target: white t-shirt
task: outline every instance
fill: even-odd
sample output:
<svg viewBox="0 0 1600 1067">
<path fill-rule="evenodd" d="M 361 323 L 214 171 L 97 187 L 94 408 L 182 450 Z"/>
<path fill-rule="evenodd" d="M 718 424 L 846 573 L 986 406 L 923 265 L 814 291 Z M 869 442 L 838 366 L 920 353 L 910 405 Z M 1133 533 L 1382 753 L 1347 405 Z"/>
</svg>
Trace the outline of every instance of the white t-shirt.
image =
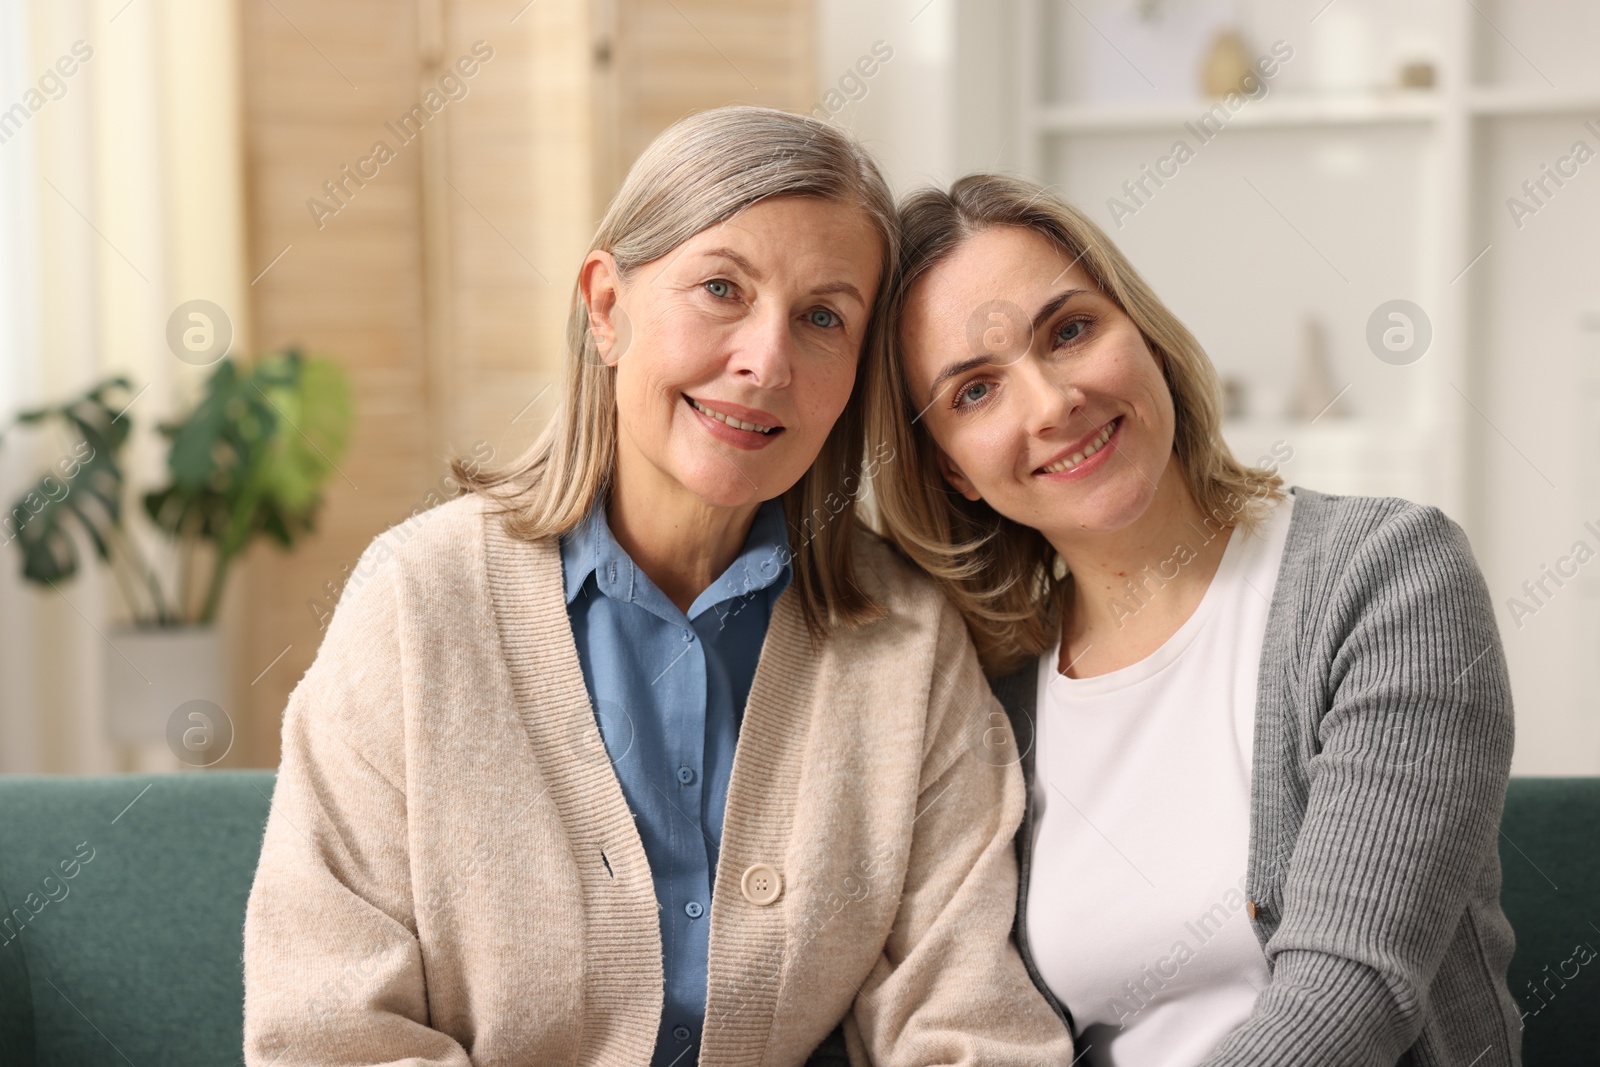
<svg viewBox="0 0 1600 1067">
<path fill-rule="evenodd" d="M 1059 647 L 1041 658 L 1039 672 L 1034 841 L 1026 919 L 1031 951 L 1042 976 L 1075 1020 L 1083 1064 L 1122 1067 L 1194 1067 L 1248 1016 L 1269 972 L 1246 910 L 1251 758 L 1260 653 L 1292 509 L 1292 495 L 1274 505 L 1268 520 L 1253 534 L 1234 530 L 1215 575 L 1194 614 L 1159 649 L 1137 663 L 1104 675 L 1074 680 L 1058 673 Z M 1140 595 L 1147 604 L 1163 594 L 1152 579 Z M 1130 613 L 1140 605 L 1130 593 L 1123 603 Z M 1165 567 L 1170 576 L 1181 554 Z"/>
</svg>

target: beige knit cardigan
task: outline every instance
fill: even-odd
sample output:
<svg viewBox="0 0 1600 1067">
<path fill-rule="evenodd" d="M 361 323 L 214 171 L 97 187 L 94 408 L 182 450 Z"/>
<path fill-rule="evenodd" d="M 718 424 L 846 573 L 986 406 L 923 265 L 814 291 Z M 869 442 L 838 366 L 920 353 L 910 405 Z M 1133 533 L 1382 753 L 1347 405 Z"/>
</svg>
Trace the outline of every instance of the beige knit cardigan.
<svg viewBox="0 0 1600 1067">
<path fill-rule="evenodd" d="M 650 1062 L 663 1000 L 662 950 L 648 861 L 591 710 L 566 614 L 558 542 L 514 540 L 478 497 L 461 497 L 379 537 L 357 565 L 313 665 L 292 693 L 283 724 L 282 762 L 245 923 L 245 1052 L 248 1065 L 646 1065 Z M 1032 985 L 1010 937 L 1017 878 L 1012 839 L 1023 811 L 1023 784 L 1006 720 L 987 687 L 959 616 L 932 586 L 864 531 L 857 542 L 863 588 L 889 608 L 889 618 L 811 643 L 792 589 L 776 602 L 737 741 L 711 910 L 707 1008 L 700 1065 L 798 1065 L 842 1018 L 855 1064 L 1065 1064 L 1072 1060 L 1070 1035 Z M 740 888 L 745 871 L 763 863 L 779 873 L 778 899 L 758 904 Z"/>
</svg>

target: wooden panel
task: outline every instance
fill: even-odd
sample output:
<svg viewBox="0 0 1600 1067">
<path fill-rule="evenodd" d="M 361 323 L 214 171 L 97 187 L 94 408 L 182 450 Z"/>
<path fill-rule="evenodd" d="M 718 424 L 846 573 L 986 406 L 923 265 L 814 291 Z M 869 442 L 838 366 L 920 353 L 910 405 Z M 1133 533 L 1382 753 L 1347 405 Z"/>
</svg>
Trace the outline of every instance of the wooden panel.
<svg viewBox="0 0 1600 1067">
<path fill-rule="evenodd" d="M 540 0 L 524 11 L 510 31 L 492 38 L 496 56 L 471 97 L 452 117 L 445 206 L 449 221 L 451 327 L 446 355 L 453 398 L 449 423 L 450 444 L 459 454 L 471 453 L 474 442 L 487 441 L 505 460 L 524 449 L 549 413 L 563 365 L 565 324 L 572 282 L 600 212 L 594 197 L 591 19 L 589 2 Z M 454 0 L 449 6 L 449 49 L 459 50 L 505 23 L 507 5 L 491 0 Z"/>
<path fill-rule="evenodd" d="M 308 602 L 329 599 L 323 583 L 338 583 L 370 538 L 408 509 L 431 468 L 426 439 L 415 432 L 426 416 L 422 302 L 421 157 L 416 141 L 406 146 L 384 125 L 417 100 L 417 14 L 411 0 L 343 0 L 335 5 L 302 0 L 242 0 L 245 127 L 252 278 L 287 246 L 289 250 L 255 282 L 251 291 L 258 351 L 296 343 L 339 357 L 354 379 L 356 418 L 351 446 L 330 485 L 316 534 L 289 556 L 264 546 L 253 551 L 237 591 L 243 598 L 240 676 L 249 696 L 230 763 L 273 765 L 277 761 L 279 724 L 289 691 L 312 661 L 322 633 Z M 321 187 L 346 165 L 355 166 L 382 139 L 397 155 L 318 226 L 306 204 L 310 197 L 334 205 Z"/>
<path fill-rule="evenodd" d="M 660 131 L 687 114 L 724 104 L 749 103 L 805 112 L 814 105 L 814 20 L 812 0 L 770 0 L 759 4 L 742 0 L 614 0 L 610 56 L 615 83 L 612 95 L 618 154 L 607 195 L 619 185 L 627 167 Z"/>
</svg>

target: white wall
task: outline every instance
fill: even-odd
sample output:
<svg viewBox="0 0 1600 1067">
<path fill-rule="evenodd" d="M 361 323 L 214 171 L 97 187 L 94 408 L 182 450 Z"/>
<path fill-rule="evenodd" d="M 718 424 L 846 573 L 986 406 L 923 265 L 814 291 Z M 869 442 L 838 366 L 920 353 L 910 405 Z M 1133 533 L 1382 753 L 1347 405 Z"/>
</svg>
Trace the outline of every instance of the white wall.
<svg viewBox="0 0 1600 1067">
<path fill-rule="evenodd" d="M 894 56 L 834 118 L 861 138 L 875 154 L 898 193 L 928 183 L 947 184 L 964 173 L 985 170 L 1014 170 L 1020 154 L 1013 113 L 1016 85 L 1014 65 L 1006 59 L 1016 51 L 1011 0 L 817 0 L 819 35 L 817 81 L 820 93 L 840 86 L 840 79 L 879 40 L 894 50 Z"/>
</svg>

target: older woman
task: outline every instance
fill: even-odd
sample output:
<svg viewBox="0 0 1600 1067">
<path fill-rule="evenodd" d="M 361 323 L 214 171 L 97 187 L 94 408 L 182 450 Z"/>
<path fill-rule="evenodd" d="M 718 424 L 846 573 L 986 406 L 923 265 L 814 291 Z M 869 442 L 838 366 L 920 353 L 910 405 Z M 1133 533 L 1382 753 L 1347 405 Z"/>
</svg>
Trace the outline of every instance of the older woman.
<svg viewBox="0 0 1600 1067">
<path fill-rule="evenodd" d="M 882 1064 L 1043 1064 L 1071 1060 L 1071 1045 L 1009 940 L 1016 883 L 1011 840 L 1025 805 L 1021 773 L 975 743 L 994 705 L 959 616 L 933 587 L 855 525 L 863 423 L 853 392 L 895 245 L 892 203 L 876 168 L 851 140 L 827 124 L 766 109 L 708 111 L 668 129 L 638 160 L 605 217 L 577 278 L 568 332 L 569 380 L 563 408 L 524 461 L 494 475 L 457 470 L 473 492 L 375 541 L 285 713 L 282 766 L 245 925 L 245 1056 L 250 1065 L 800 1064 L 845 1015 L 850 1057 Z"/>
<path fill-rule="evenodd" d="M 1519 1061 L 1519 1015 L 1505 985 L 1513 935 L 1498 903 L 1497 830 L 1512 750 L 1512 709 L 1504 659 L 1487 591 L 1462 531 L 1436 509 L 1396 500 L 1284 491 L 1275 473 L 1237 463 L 1220 436 L 1216 375 L 1203 350 L 1093 223 L 1038 186 L 1000 177 L 972 176 L 902 204 L 902 261 L 891 294 L 897 356 L 874 368 L 869 432 L 901 455 L 874 483 L 889 537 L 942 584 L 964 615 L 1016 728 L 1030 785 L 1029 812 L 1017 840 L 1023 865 L 1017 934 L 1036 980 L 1075 1030 L 1085 1062 L 1123 1067 L 1317 1064 L 1510 1064 Z M 1267 465 L 1293 456 L 1289 441 Z"/>
</svg>

